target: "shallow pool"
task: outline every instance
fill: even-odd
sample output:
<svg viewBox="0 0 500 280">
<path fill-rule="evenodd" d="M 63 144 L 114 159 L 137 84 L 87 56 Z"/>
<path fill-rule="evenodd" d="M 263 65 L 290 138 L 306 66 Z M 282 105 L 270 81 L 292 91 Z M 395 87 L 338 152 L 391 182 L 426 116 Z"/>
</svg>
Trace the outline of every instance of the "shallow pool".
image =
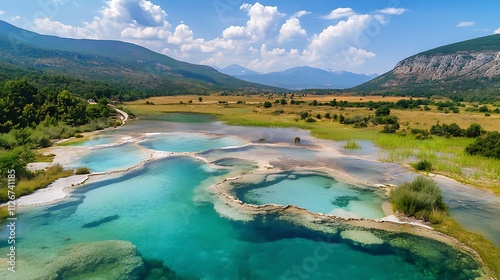
<svg viewBox="0 0 500 280">
<path fill-rule="evenodd" d="M 218 148 L 222 148 L 240 146 L 246 143 L 245 141 L 234 137 L 222 136 L 211 136 L 195 133 L 161 133 L 148 136 L 146 140 L 140 143 L 143 146 L 153 150 L 173 152 L 195 152 Z"/>
<path fill-rule="evenodd" d="M 236 191 L 236 196 L 246 203 L 261 205 L 267 204 L 294 205 L 315 212 L 329 214 L 343 217 L 360 218 L 369 218 L 373 219 L 385 217 L 381 207 L 383 201 L 382 194 L 378 193 L 371 189 L 358 187 L 340 182 L 322 173 L 296 174 L 293 172 L 286 172 L 267 176 L 264 182 L 256 184 L 238 185 Z"/>
</svg>

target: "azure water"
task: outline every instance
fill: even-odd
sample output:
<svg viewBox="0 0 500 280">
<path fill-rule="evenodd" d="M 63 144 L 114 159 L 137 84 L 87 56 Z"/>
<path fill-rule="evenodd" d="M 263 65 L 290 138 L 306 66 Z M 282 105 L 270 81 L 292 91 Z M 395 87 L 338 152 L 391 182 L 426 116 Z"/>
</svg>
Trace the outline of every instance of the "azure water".
<svg viewBox="0 0 500 280">
<path fill-rule="evenodd" d="M 469 256 L 439 242 L 421 237 L 372 230 L 360 231 L 340 226 L 328 234 L 311 230 L 282 220 L 279 215 L 260 215 L 249 221 L 234 221 L 220 215 L 214 208 L 214 197 L 207 187 L 230 176 L 255 169 L 254 161 L 274 159 L 283 164 L 302 159 L 309 164 L 319 161 L 329 164 L 329 160 L 321 157 L 316 151 L 301 147 L 278 147 L 261 145 L 227 148 L 241 143 L 240 138 L 221 135 L 214 136 L 214 132 L 241 130 L 213 123 L 203 126 L 207 131 L 187 132 L 200 123 L 173 124 L 162 121 L 145 121 L 136 127 L 139 131 L 155 126 L 151 132 L 174 133 L 196 138 L 205 133 L 201 138 L 207 145 L 200 148 L 200 141 L 170 141 L 168 148 L 180 151 L 197 151 L 209 149 L 196 155 L 208 161 L 189 156 L 173 156 L 151 161 L 122 175 L 75 189 L 69 198 L 49 207 L 40 207 L 23 210 L 18 219 L 18 246 L 23 258 L 35 265 L 52 262 L 65 249 L 74 244 L 111 240 L 123 240 L 133 242 L 144 260 L 157 259 L 183 279 L 470 279 L 478 276 L 479 265 Z M 255 203 L 297 204 L 312 211 L 328 213 L 336 209 L 373 217 L 381 216 L 379 194 L 351 186 L 319 173 L 306 176 L 291 171 L 261 185 L 248 186 L 240 195 Z M 145 147 L 132 143 L 93 150 L 81 163 L 87 163 L 93 170 L 110 171 L 134 165 L 146 158 Z M 166 138 L 150 138 L 151 148 L 164 146 Z M 178 127 L 180 131 L 157 131 L 163 125 L 170 128 Z M 310 186 L 311 197 L 304 197 L 304 185 Z M 5 242 L 0 245 L 1 253 L 8 249 Z M 248 129 L 243 135 L 260 135 Z M 291 185 L 293 191 L 286 192 L 285 185 Z M 2 229 L 2 240 L 6 240 L 6 230 Z M 212 140 L 225 138 L 221 143 Z M 113 159 L 106 160 L 106 155 L 111 155 Z M 295 132 L 287 129 L 288 136 Z M 128 132 L 135 128 L 128 126 Z"/>
<path fill-rule="evenodd" d="M 63 203 L 47 209 L 36 209 L 25 213 L 19 219 L 19 232 L 23 233 L 19 244 L 25 254 L 40 259 L 53 257 L 56 251 L 72 244 L 106 240 L 129 240 L 136 246 L 144 258 L 160 260 L 180 276 L 187 279 L 293 279 L 307 275 L 313 279 L 407 279 L 468 279 L 476 274 L 477 264 L 470 258 L 438 242 L 422 238 L 401 235 L 387 236 L 378 232 L 378 237 L 384 239 L 384 243 L 373 247 L 357 244 L 341 238 L 339 234 L 330 235 L 314 232 L 292 225 L 281 223 L 271 217 L 266 221 L 259 219 L 248 223 L 233 222 L 218 215 L 203 190 L 212 177 L 220 177 L 224 172 L 206 169 L 202 162 L 186 157 L 176 157 L 153 162 L 138 170 L 119 178 L 89 185 L 73 193 L 71 202 Z M 95 226 L 85 226 L 97 221 L 102 221 L 107 217 L 116 217 Z M 393 240 L 400 240 L 405 246 L 398 244 Z"/>
</svg>

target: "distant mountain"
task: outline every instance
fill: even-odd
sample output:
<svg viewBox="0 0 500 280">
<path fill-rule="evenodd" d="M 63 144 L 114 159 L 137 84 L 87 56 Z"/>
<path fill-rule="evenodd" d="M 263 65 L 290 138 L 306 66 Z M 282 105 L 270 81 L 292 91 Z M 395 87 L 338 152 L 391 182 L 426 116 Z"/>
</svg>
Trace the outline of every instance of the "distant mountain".
<svg viewBox="0 0 500 280">
<path fill-rule="evenodd" d="M 0 20 L 0 62 L 5 64 L 39 70 L 49 73 L 62 74 L 80 79 L 102 81 L 124 87 L 130 90 L 147 91 L 154 95 L 185 94 L 198 94 L 207 93 L 214 90 L 280 90 L 275 88 L 240 80 L 228 75 L 223 74 L 210 67 L 186 63 L 158 53 L 137 45 L 118 41 L 71 39 L 42 35 L 18 28 Z"/>
<path fill-rule="evenodd" d="M 344 71 L 329 71 L 305 66 L 292 68 L 281 72 L 275 72 L 264 74 L 252 73 L 248 73 L 250 70 L 238 65 L 232 65 L 228 71 L 222 69 L 223 72 L 243 80 L 256 83 L 269 85 L 282 88 L 286 88 L 292 90 L 299 90 L 312 88 L 317 89 L 341 89 L 348 88 L 359 85 L 372 79 L 375 77 L 362 74 L 356 74 Z M 236 74 L 243 72 L 246 74 Z"/>
<path fill-rule="evenodd" d="M 362 92 L 374 92 L 379 93 L 384 92 L 400 94 L 408 94 L 416 96 L 427 96 L 435 94 L 448 96 L 459 95 L 468 97 L 473 96 L 483 97 L 488 96 L 500 96 L 500 34 L 497 34 L 448 45 L 423 52 L 403 60 L 396 65 L 394 69 L 368 82 L 353 89 Z"/>
<path fill-rule="evenodd" d="M 219 72 L 235 77 L 243 76 L 248 75 L 258 75 L 259 73 L 257 72 L 236 64 L 233 64 L 221 69 L 217 69 Z"/>
</svg>

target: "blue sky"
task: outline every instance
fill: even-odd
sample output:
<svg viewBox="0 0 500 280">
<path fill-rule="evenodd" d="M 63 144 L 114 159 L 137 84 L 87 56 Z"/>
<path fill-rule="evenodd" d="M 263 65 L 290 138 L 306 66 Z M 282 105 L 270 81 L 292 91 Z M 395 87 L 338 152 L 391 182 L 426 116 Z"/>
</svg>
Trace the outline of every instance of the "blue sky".
<svg viewBox="0 0 500 280">
<path fill-rule="evenodd" d="M 484 1 L 383 0 L 361 1 L 329 0 L 300 0 L 292 1 L 262 0 L 258 2 L 237 0 L 27 0 L 3 0 L 0 4 L 0 19 L 20 27 L 41 33 L 65 37 L 120 40 L 135 43 L 183 61 L 220 67 L 236 63 L 259 72 L 278 71 L 297 66 L 308 66 L 334 70 L 343 70 L 366 74 L 383 73 L 392 69 L 397 62 L 416 53 L 446 44 L 488 35 L 500 32 L 500 1 L 492 0 Z"/>
</svg>

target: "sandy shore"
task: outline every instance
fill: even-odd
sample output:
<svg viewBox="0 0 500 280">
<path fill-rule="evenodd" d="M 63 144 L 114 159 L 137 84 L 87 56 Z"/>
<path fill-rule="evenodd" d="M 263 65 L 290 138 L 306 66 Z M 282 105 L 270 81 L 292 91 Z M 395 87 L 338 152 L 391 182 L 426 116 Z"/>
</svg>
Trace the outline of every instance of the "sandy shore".
<svg viewBox="0 0 500 280">
<path fill-rule="evenodd" d="M 89 175 L 76 175 L 68 177 L 59 179 L 52 183 L 49 187 L 42 189 L 38 190 L 34 193 L 17 199 L 17 205 L 21 207 L 42 205 L 56 202 L 67 197 L 70 191 L 69 188 L 85 183 L 89 179 Z"/>
</svg>

